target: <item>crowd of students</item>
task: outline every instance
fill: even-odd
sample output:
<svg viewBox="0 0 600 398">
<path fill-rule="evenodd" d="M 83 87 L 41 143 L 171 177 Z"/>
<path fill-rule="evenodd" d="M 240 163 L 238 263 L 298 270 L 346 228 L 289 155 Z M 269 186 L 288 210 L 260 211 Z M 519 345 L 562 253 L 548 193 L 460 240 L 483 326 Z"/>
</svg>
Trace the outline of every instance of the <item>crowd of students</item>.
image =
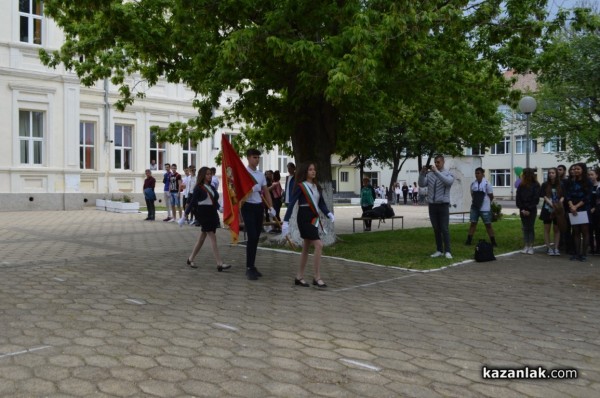
<svg viewBox="0 0 600 398">
<path fill-rule="evenodd" d="M 589 169 L 585 163 L 575 163 L 569 167 L 568 174 L 565 166 L 561 165 L 548 170 L 546 181 L 541 185 L 537 181 L 534 170 L 529 168 L 524 169 L 517 189 L 516 202 L 522 224 L 524 247 L 521 253 L 528 254 L 534 254 L 533 247 L 535 235 L 534 228 L 537 217 L 538 207 L 540 200 L 542 204 L 539 218 L 544 224 L 544 240 L 547 254 L 551 256 L 560 256 L 562 249 L 570 255 L 570 260 L 577 261 L 586 261 L 588 254 L 600 254 L 600 199 L 599 182 L 600 172 L 598 168 Z"/>
</svg>

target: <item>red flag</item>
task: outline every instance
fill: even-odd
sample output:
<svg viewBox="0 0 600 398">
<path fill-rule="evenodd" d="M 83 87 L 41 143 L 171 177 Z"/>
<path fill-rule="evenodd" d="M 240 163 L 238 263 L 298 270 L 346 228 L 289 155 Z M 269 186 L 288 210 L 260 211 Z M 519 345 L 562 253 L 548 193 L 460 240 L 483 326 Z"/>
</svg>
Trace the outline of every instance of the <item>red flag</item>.
<svg viewBox="0 0 600 398">
<path fill-rule="evenodd" d="M 224 210 L 223 217 L 224 223 L 228 225 L 230 229 L 232 238 L 232 243 L 236 244 L 238 242 L 240 215 L 240 207 L 247 198 L 252 192 L 253 187 L 256 183 L 227 139 L 223 134 L 221 143 L 222 151 L 222 169 L 223 191 L 223 206 Z"/>
</svg>

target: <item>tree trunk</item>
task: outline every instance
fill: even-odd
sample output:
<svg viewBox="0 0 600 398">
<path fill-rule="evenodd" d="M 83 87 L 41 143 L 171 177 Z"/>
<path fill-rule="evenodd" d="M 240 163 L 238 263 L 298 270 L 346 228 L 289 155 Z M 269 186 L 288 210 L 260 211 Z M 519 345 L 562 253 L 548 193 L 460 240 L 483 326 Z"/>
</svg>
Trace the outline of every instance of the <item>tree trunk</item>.
<svg viewBox="0 0 600 398">
<path fill-rule="evenodd" d="M 337 127 L 337 111 L 323 99 L 319 99 L 306 104 L 298 113 L 304 116 L 296 125 L 292 134 L 292 143 L 294 155 L 297 165 L 307 161 L 315 162 L 317 172 L 317 178 L 323 189 L 324 200 L 329 210 L 333 212 L 333 192 L 331 170 L 331 157 L 335 150 Z M 333 226 L 327 218 L 323 223 L 326 230 L 330 228 L 331 232 L 323 240 L 323 244 L 329 244 L 334 242 Z"/>
</svg>

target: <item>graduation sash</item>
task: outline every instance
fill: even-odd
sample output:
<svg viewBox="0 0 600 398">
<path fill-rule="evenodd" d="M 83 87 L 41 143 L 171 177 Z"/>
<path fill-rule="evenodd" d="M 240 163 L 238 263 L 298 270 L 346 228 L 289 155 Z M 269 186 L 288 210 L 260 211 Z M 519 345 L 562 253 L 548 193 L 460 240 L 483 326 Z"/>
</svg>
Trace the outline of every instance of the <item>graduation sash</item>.
<svg viewBox="0 0 600 398">
<path fill-rule="evenodd" d="M 311 220 L 311 224 L 318 228 L 320 227 L 323 228 L 320 222 L 318 211 L 318 204 L 315 199 L 313 191 L 310 187 L 308 182 L 304 181 L 298 185 L 305 197 L 308 205 L 312 212 L 313 212 L 314 216 Z"/>
<path fill-rule="evenodd" d="M 215 199 L 214 190 L 213 192 L 213 187 L 205 183 L 206 184 L 201 185 L 200 187 L 206 192 L 208 196 L 211 200 L 212 204 L 215 206 L 217 205 Z"/>
</svg>

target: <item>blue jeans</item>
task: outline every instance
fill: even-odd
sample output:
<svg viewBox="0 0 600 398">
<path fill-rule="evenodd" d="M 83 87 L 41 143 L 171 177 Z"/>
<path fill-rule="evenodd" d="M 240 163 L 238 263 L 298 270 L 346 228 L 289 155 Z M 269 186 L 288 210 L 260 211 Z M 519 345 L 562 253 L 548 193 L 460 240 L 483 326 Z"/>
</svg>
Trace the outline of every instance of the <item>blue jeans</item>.
<svg viewBox="0 0 600 398">
<path fill-rule="evenodd" d="M 520 212 L 520 217 L 522 225 L 523 238 L 525 246 L 533 246 L 535 238 L 535 224 L 537 213 L 537 209 L 536 208 L 528 210 L 530 211 L 529 216 L 525 216 Z"/>
<path fill-rule="evenodd" d="M 449 230 L 449 203 L 436 203 L 434 204 L 430 203 L 428 207 L 430 220 L 434 231 L 437 251 L 444 253 L 445 252 L 451 252 Z"/>
<path fill-rule="evenodd" d="M 258 204 L 250 203 L 244 203 L 241 210 L 243 221 L 244 219 L 244 228 L 248 238 L 246 246 L 246 265 L 247 269 L 251 268 L 255 268 L 255 261 L 260 233 L 262 232 L 263 214 L 263 207 L 262 203 Z"/>
</svg>

